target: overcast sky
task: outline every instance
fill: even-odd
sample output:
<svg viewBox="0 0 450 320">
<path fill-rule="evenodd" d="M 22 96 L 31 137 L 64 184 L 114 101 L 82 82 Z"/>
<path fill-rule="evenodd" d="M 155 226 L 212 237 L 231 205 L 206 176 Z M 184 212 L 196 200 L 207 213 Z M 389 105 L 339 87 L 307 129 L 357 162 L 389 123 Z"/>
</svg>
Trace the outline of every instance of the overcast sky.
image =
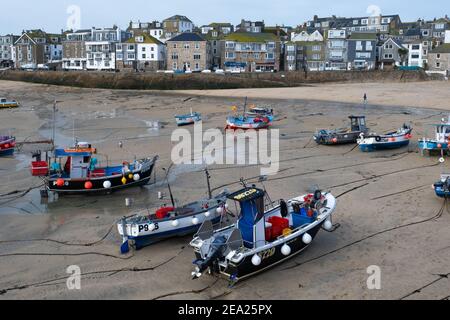
<svg viewBox="0 0 450 320">
<path fill-rule="evenodd" d="M 207 24 L 211 22 L 231 22 L 235 24 L 239 23 L 241 18 L 264 20 L 269 25 L 282 24 L 295 26 L 309 19 L 315 14 L 322 16 L 328 16 L 333 15 L 351 17 L 368 15 L 367 10 L 372 4 L 372 13 L 378 6 L 383 14 L 400 14 L 402 21 L 412 21 L 418 18 L 432 19 L 450 13 L 450 0 L 444 0 L 369 0 L 236 0 L 172 0 L 168 1 L 154 0 L 45 0 L 34 1 L 27 0 L 18 1 L 4 0 L 2 4 L 2 17 L 0 21 L 0 34 L 13 33 L 19 33 L 24 29 L 41 28 L 49 32 L 57 32 L 63 29 L 67 29 L 67 22 L 70 15 L 67 11 L 71 5 L 79 6 L 81 13 L 81 28 L 100 27 L 105 27 L 116 24 L 122 27 L 127 27 L 130 20 L 150 21 L 155 20 L 161 20 L 175 14 L 187 15 L 196 25 Z"/>
</svg>

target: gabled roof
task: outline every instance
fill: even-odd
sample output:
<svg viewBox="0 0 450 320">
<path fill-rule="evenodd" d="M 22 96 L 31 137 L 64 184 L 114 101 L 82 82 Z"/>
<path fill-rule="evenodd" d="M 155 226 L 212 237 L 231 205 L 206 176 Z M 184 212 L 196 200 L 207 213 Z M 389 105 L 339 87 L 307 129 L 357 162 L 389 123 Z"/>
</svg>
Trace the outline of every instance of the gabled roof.
<svg viewBox="0 0 450 320">
<path fill-rule="evenodd" d="M 193 22 L 190 19 L 185 16 L 181 15 L 176 15 L 172 16 L 162 21 L 170 21 L 177 20 L 182 21 Z"/>
<path fill-rule="evenodd" d="M 238 32 L 234 32 L 236 33 L 232 33 L 225 37 L 225 40 L 229 41 L 244 42 L 259 43 L 263 43 L 269 41 L 279 41 L 278 37 L 276 36 L 272 33 L 256 33 Z"/>
<path fill-rule="evenodd" d="M 207 41 L 203 37 L 196 33 L 189 33 L 185 32 L 187 33 L 182 33 L 166 41 L 172 42 L 173 41 Z"/>
</svg>

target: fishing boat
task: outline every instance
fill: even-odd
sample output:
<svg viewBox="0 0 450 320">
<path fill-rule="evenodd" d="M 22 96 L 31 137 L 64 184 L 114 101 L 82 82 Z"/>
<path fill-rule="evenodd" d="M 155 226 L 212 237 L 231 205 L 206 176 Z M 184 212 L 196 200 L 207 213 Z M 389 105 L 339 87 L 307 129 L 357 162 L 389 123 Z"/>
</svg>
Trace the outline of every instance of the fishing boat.
<svg viewBox="0 0 450 320">
<path fill-rule="evenodd" d="M 371 133 L 367 135 L 361 134 L 359 139 L 356 141 L 359 145 L 361 151 L 365 152 L 376 151 L 374 150 L 393 149 L 400 148 L 408 145 L 412 137 L 411 133 L 413 129 L 404 123 L 403 127 L 394 132 L 386 133 L 388 134 L 379 135 Z"/>
<path fill-rule="evenodd" d="M 205 221 L 210 221 L 213 225 L 220 222 L 228 207 L 226 203 L 228 192 L 224 191 L 216 196 L 212 196 L 210 188 L 208 171 L 206 171 L 208 186 L 208 198 L 197 201 L 181 206 L 177 206 L 174 200 L 170 185 L 168 184 L 172 206 L 163 206 L 151 214 L 138 214 L 121 219 L 117 225 L 119 233 L 122 237 L 121 253 L 128 253 L 130 243 L 138 250 L 161 240 L 172 237 L 183 236 L 195 233 Z"/>
<path fill-rule="evenodd" d="M 350 127 L 346 128 L 334 129 L 323 129 L 317 130 L 313 137 L 314 141 L 318 144 L 327 145 L 336 145 L 341 144 L 356 143 L 357 139 L 360 137 L 361 133 L 366 134 L 369 130 L 366 126 L 366 121 L 365 116 L 352 116 L 347 117 L 350 119 Z"/>
<path fill-rule="evenodd" d="M 245 101 L 242 114 L 237 114 L 237 107 L 235 106 L 232 107 L 234 114 L 227 117 L 227 121 L 226 129 L 230 129 L 234 130 L 239 129 L 247 130 L 252 129 L 266 129 L 272 124 L 273 120 L 273 115 L 261 114 L 250 114 L 246 111 L 247 107 L 247 97 Z"/>
<path fill-rule="evenodd" d="M 307 248 L 322 227 L 328 230 L 332 230 L 331 216 L 335 209 L 336 199 L 329 193 L 317 190 L 312 194 L 308 194 L 291 199 L 287 201 L 282 200 L 276 205 L 269 199 L 268 207 L 265 206 L 266 191 L 254 186 L 248 187 L 244 185 L 244 188 L 227 197 L 240 205 L 240 213 L 237 223 L 223 228 L 214 230 L 212 223 L 208 221 L 203 223 L 190 245 L 194 250 L 196 258 L 194 262 L 195 270 L 191 273 L 194 279 L 201 277 L 204 272 L 208 271 L 212 274 L 219 274 L 228 278 L 231 283 L 235 283 L 265 270 L 295 256 Z"/>
<path fill-rule="evenodd" d="M 96 157 L 97 150 L 86 142 L 76 142 L 74 146 L 66 149 L 55 149 L 50 156 L 46 156 L 47 161 L 40 161 L 40 157 L 32 162 L 32 175 L 42 177 L 45 183 L 46 190 L 60 194 L 72 194 L 107 193 L 126 188 L 146 185 L 149 181 L 158 156 L 133 161 L 129 162 L 125 161 L 122 165 L 108 166 L 100 166 Z"/>
<path fill-rule="evenodd" d="M 431 139 L 423 137 L 423 138 L 418 140 L 418 146 L 423 156 L 427 151 L 428 154 L 435 153 L 444 154 L 442 153 L 447 153 L 450 145 L 449 143 L 450 135 L 450 115 L 447 121 L 443 118 L 441 123 L 437 124 L 430 124 L 434 128 L 435 134 L 435 138 Z"/>
<path fill-rule="evenodd" d="M 433 188 L 437 196 L 442 198 L 446 198 L 450 197 L 450 173 L 442 173 L 439 181 L 433 184 Z"/>
<path fill-rule="evenodd" d="M 197 112 L 193 112 L 191 108 L 191 112 L 189 114 L 179 115 L 175 115 L 177 126 L 182 126 L 194 124 L 194 123 L 202 120 L 201 115 L 201 114 Z"/>
<path fill-rule="evenodd" d="M 3 108 L 16 108 L 20 106 L 16 100 L 9 100 L 5 98 L 0 98 L 0 109 Z"/>
<path fill-rule="evenodd" d="M 16 137 L 8 136 L 0 136 L 0 156 L 9 156 L 13 155 L 15 148 L 16 143 L 15 138 Z"/>
</svg>

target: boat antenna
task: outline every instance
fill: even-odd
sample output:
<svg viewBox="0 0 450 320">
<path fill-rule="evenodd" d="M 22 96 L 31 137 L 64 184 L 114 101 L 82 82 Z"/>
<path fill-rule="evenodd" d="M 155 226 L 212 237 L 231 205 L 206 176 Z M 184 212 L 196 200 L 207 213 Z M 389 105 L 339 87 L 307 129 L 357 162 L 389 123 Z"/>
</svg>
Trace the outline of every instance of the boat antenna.
<svg viewBox="0 0 450 320">
<path fill-rule="evenodd" d="M 210 184 L 210 180 L 211 176 L 210 177 L 208 169 L 206 166 L 205 170 L 206 178 L 207 182 L 208 194 L 209 199 L 212 199 L 212 193 Z"/>
<path fill-rule="evenodd" d="M 265 195 L 267 199 L 272 206 L 273 202 L 269 194 L 266 189 L 265 184 L 262 182 L 267 180 L 267 176 L 260 176 L 259 178 L 259 182 L 260 182 L 263 188 Z"/>
<path fill-rule="evenodd" d="M 53 109 L 53 118 L 52 135 L 52 151 L 56 150 L 55 149 L 55 136 L 56 118 L 56 99 L 54 100 Z"/>
<path fill-rule="evenodd" d="M 245 116 L 246 109 L 247 103 L 247 99 L 249 98 L 245 97 L 244 108 L 243 116 L 244 115 Z"/>
<path fill-rule="evenodd" d="M 165 168 L 161 168 L 166 172 L 166 178 L 169 192 L 171 201 L 173 207 L 175 207 L 175 203 L 172 191 L 170 185 L 168 175 L 169 177 L 169 172 L 171 167 L 172 167 L 173 164 L 171 164 L 167 170 Z"/>
</svg>

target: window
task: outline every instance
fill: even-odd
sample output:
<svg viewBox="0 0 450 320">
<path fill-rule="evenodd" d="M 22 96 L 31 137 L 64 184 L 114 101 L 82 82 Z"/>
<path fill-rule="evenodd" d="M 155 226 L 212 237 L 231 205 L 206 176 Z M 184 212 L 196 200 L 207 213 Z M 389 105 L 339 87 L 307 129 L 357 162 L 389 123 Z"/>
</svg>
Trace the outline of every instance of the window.
<svg viewBox="0 0 450 320">
<path fill-rule="evenodd" d="M 200 49 L 200 44 L 199 43 L 195 43 L 195 49 Z"/>
<path fill-rule="evenodd" d="M 269 49 L 273 49 L 275 47 L 275 43 L 274 42 L 271 42 L 267 43 L 267 48 Z"/>
<path fill-rule="evenodd" d="M 373 48 L 372 43 L 373 42 L 367 41 L 366 42 L 366 51 L 372 51 Z"/>
<path fill-rule="evenodd" d="M 290 46 L 287 46 L 287 51 L 290 51 L 291 52 L 295 50 L 295 46 L 292 45 L 288 45 Z"/>
<path fill-rule="evenodd" d="M 122 44 L 117 44 L 116 47 L 117 52 L 118 51 L 122 51 Z"/>
<path fill-rule="evenodd" d="M 190 44 L 189 43 L 185 43 L 184 45 L 184 49 L 189 49 L 190 48 Z"/>
<path fill-rule="evenodd" d="M 369 59 L 371 57 L 371 53 L 369 52 L 357 52 L 356 54 L 356 58 L 364 58 Z"/>
<path fill-rule="evenodd" d="M 200 68 L 199 63 L 195 63 L 195 70 L 199 70 Z"/>
<path fill-rule="evenodd" d="M 217 45 L 217 41 L 215 39 L 213 42 L 213 46 L 216 46 Z"/>
<path fill-rule="evenodd" d="M 235 56 L 234 52 L 226 52 L 225 57 L 228 59 L 234 59 L 235 57 Z"/>
<path fill-rule="evenodd" d="M 172 57 L 173 60 L 177 60 L 178 58 L 178 54 L 176 53 L 172 53 L 171 59 Z"/>
<path fill-rule="evenodd" d="M 392 59 L 393 57 L 393 55 L 391 54 L 384 54 L 384 59 Z"/>
<path fill-rule="evenodd" d="M 440 62 L 436 62 L 436 68 L 440 68 Z"/>
<path fill-rule="evenodd" d="M 178 48 L 177 47 L 177 43 L 174 43 L 173 46 L 174 49 Z"/>
<path fill-rule="evenodd" d="M 362 51 L 363 49 L 362 45 L 362 41 L 357 41 L 356 44 L 356 50 L 358 51 Z"/>
<path fill-rule="evenodd" d="M 321 51 L 321 46 L 319 45 L 315 45 L 313 46 L 312 47 L 312 51 L 318 52 L 316 51 Z"/>
<path fill-rule="evenodd" d="M 412 50 L 420 50 L 420 45 L 412 45 Z"/>
<path fill-rule="evenodd" d="M 146 47 L 142 47 L 142 51 L 145 52 L 146 52 Z"/>
<path fill-rule="evenodd" d="M 213 54 L 216 55 L 217 53 L 217 49 L 213 49 Z"/>
<path fill-rule="evenodd" d="M 142 54 L 142 59 L 146 59 L 146 54 Z"/>
<path fill-rule="evenodd" d="M 172 67 L 173 70 L 176 70 L 177 68 L 177 62 L 173 62 Z"/>
<path fill-rule="evenodd" d="M 128 46 L 128 51 L 134 51 L 135 49 L 135 45 L 131 44 Z"/>
<path fill-rule="evenodd" d="M 154 59 L 154 54 L 151 54 L 151 59 Z"/>
<path fill-rule="evenodd" d="M 393 47 L 393 45 L 388 43 L 386 45 L 385 43 L 385 48 L 388 49 L 392 49 Z"/>
<path fill-rule="evenodd" d="M 260 58 L 260 54 L 258 53 L 254 53 L 253 56 L 254 59 L 259 59 Z"/>
<path fill-rule="evenodd" d="M 201 59 L 201 55 L 199 54 L 194 54 L 194 60 L 200 60 Z"/>
<path fill-rule="evenodd" d="M 436 57 L 438 59 L 442 58 L 441 57 L 441 54 L 438 53 Z"/>
<path fill-rule="evenodd" d="M 319 54 L 313 54 L 312 57 L 313 60 L 320 60 L 321 59 L 321 55 Z"/>
<path fill-rule="evenodd" d="M 213 37 L 217 37 L 218 35 L 217 31 L 213 31 L 212 34 Z"/>
<path fill-rule="evenodd" d="M 230 42 L 228 40 L 225 44 L 225 47 L 228 48 L 234 48 L 235 47 L 235 43 L 234 42 Z"/>
<path fill-rule="evenodd" d="M 133 53 L 128 53 L 128 55 L 127 56 L 129 60 L 134 60 L 135 58 L 135 54 Z"/>
<path fill-rule="evenodd" d="M 382 24 L 386 24 L 390 23 L 390 18 L 382 18 Z"/>
<path fill-rule="evenodd" d="M 362 19 L 361 22 L 362 25 L 367 25 L 368 23 L 368 19 Z"/>
<path fill-rule="evenodd" d="M 429 31 L 427 30 L 423 30 L 422 33 L 423 36 L 429 36 Z"/>
<path fill-rule="evenodd" d="M 358 25 L 359 24 L 359 20 L 353 20 L 353 25 Z"/>
<path fill-rule="evenodd" d="M 423 44 L 423 46 L 428 46 L 428 41 L 424 41 Z"/>
</svg>

